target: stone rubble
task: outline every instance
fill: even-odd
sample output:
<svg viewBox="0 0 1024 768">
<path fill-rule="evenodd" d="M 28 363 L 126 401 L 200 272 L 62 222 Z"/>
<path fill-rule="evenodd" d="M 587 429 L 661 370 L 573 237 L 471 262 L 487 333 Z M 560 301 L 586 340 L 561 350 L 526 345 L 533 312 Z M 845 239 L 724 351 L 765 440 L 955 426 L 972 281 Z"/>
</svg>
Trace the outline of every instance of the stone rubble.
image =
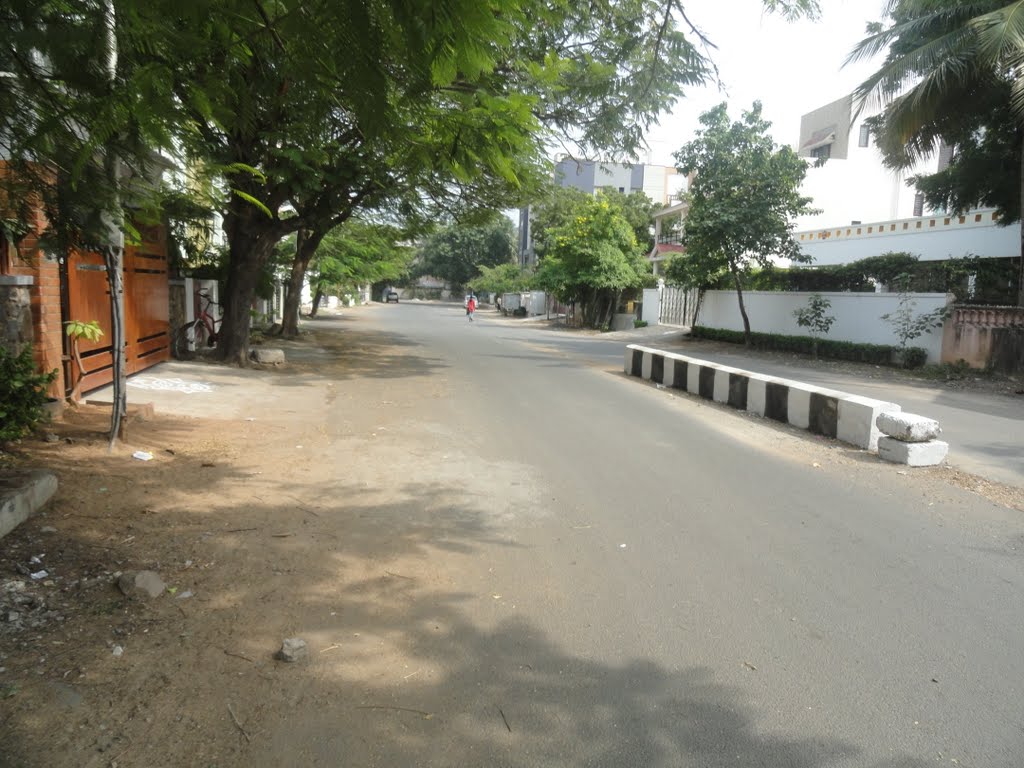
<svg viewBox="0 0 1024 768">
<path fill-rule="evenodd" d="M 914 414 L 902 412 L 880 413 L 876 420 L 877 428 L 885 435 L 878 440 L 878 453 L 879 457 L 890 462 L 914 467 L 935 466 L 941 463 L 948 454 L 948 443 L 935 439 L 942 431 L 936 420 Z"/>
</svg>

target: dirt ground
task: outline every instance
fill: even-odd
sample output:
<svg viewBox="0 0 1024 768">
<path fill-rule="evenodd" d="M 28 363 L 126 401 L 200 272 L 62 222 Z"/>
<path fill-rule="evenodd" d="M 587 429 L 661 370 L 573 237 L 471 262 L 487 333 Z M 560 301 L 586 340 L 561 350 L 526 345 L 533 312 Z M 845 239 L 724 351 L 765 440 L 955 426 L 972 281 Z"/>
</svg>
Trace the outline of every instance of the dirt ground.
<svg viewBox="0 0 1024 768">
<path fill-rule="evenodd" d="M 3 539 L 0 555 L 0 758 L 1 766 L 205 766 L 254 765 L 250 743 L 276 719 L 274 713 L 309 702 L 315 680 L 347 666 L 377 641 L 346 631 L 342 655 L 338 622 L 387 607 L 391 592 L 412 590 L 411 574 L 429 582 L 434 577 L 420 557 L 418 537 L 426 535 L 393 477 L 398 452 L 411 448 L 383 438 L 396 434 L 407 408 L 448 397 L 444 377 L 431 376 L 431 361 L 384 334 L 309 334 L 289 350 L 305 347 L 308 355 L 274 374 L 282 392 L 278 408 L 244 420 L 192 419 L 163 414 L 129 423 L 128 443 L 109 453 L 105 436 L 110 411 L 89 405 L 66 412 L 64 419 L 45 428 L 59 439 L 28 438 L 0 456 L 3 466 L 48 467 L 59 475 L 59 491 L 48 507 Z M 272 657 L 312 611 L 322 615 L 320 632 L 306 633 L 311 657 L 303 671 Z M 144 570 L 157 571 L 169 590 L 158 599 L 127 598 L 116 586 L 119 575 Z M 375 664 L 400 665 L 398 654 L 378 655 L 374 664 L 363 664 L 354 678 L 376 672 Z M 139 448 L 153 453 L 151 462 L 131 458 Z M 36 581 L 29 574 L 42 569 L 49 575 Z M 425 493 L 418 514 L 431 506 Z"/>
<path fill-rule="evenodd" d="M 163 414 L 129 424 L 128 443 L 109 453 L 104 434 L 109 412 L 99 407 L 80 407 L 47 429 L 58 441 L 28 438 L 0 458 L 5 466 L 44 466 L 58 473 L 61 489 L 47 508 L 2 540 L 0 563 L 0 766 L 221 766 L 307 764 L 300 753 L 278 761 L 273 725 L 291 710 L 324 713 L 320 733 L 331 728 L 327 714 L 343 710 L 380 721 L 391 716 L 429 718 L 431 714 L 404 707 L 381 681 L 431 675 L 431 669 L 407 668 L 408 657 L 393 640 L 399 622 L 416 622 L 416 595 L 446 587 L 460 563 L 460 538 L 473 523 L 458 513 L 459 499 L 431 497 L 431 488 L 421 488 L 411 500 L 402 479 L 451 473 L 458 457 L 441 465 L 431 452 L 446 436 L 398 435 L 418 411 L 449 408 L 452 388 L 438 362 L 384 334 L 310 334 L 289 347 L 290 365 L 275 374 L 281 390 L 278 408 L 242 420 L 192 419 Z M 1024 492 L 938 468 L 916 476 L 915 483 L 939 478 L 1024 511 Z M 127 598 L 116 585 L 119 574 L 155 570 L 169 589 L 158 599 Z M 309 642 L 310 657 L 302 671 L 272 658 L 284 639 L 300 631 Z M 442 642 L 447 628 L 432 621 L 417 634 L 419 643 Z M 154 453 L 151 462 L 131 458 L 137 448 Z M 483 496 L 483 486 L 465 488 L 466 497 Z"/>
</svg>

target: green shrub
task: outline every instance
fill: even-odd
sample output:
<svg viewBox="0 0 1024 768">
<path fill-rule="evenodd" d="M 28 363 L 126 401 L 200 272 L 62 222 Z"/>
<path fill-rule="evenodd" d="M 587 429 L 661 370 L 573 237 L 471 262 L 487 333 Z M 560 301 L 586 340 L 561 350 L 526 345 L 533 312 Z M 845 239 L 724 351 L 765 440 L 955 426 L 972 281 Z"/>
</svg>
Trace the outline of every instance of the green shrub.
<svg viewBox="0 0 1024 768">
<path fill-rule="evenodd" d="M 634 328 L 638 329 L 643 328 L 648 326 L 648 322 L 643 320 L 634 319 Z"/>
<path fill-rule="evenodd" d="M 900 367 L 900 349 L 895 346 L 822 339 L 817 340 L 819 357 L 880 365 Z M 813 354 L 814 340 L 808 336 L 794 336 L 751 332 L 751 346 L 755 349 Z M 693 326 L 690 336 L 694 338 L 740 344 L 744 343 L 744 332 L 698 326 Z M 928 359 L 926 350 L 916 347 L 909 347 L 903 353 L 903 365 L 908 368 L 919 367 Z"/>
<path fill-rule="evenodd" d="M 37 373 L 31 347 L 26 344 L 19 354 L 13 354 L 0 346 L 0 441 L 16 440 L 29 432 L 44 416 L 44 406 L 48 398 L 46 392 L 48 386 L 55 378 L 58 372 Z"/>
</svg>

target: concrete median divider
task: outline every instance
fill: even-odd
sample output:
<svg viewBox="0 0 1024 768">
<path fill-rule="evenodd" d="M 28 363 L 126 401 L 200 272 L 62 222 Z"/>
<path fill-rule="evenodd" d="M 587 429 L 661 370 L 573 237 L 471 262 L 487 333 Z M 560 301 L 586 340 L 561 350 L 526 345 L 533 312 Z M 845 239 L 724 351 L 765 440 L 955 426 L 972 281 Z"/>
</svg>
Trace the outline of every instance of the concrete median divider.
<svg viewBox="0 0 1024 768">
<path fill-rule="evenodd" d="M 845 442 L 867 450 L 877 451 L 880 434 L 876 421 L 879 414 L 902 411 L 899 405 L 786 379 L 764 375 L 711 362 L 638 345 L 628 345 L 625 351 L 624 369 L 625 373 L 764 417 Z"/>
</svg>

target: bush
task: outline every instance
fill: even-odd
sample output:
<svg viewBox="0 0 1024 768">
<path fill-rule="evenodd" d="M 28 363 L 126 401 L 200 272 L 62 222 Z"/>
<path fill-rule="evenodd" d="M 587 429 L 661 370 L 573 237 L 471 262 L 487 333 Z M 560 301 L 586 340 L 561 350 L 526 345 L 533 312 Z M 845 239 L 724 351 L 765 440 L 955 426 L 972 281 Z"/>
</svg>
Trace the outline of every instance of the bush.
<svg viewBox="0 0 1024 768">
<path fill-rule="evenodd" d="M 32 429 L 44 417 L 44 406 L 48 398 L 46 391 L 49 384 L 55 379 L 57 372 L 37 373 L 31 347 L 26 344 L 20 353 L 15 355 L 0 346 L 0 441 L 8 441 L 20 438 Z"/>
<path fill-rule="evenodd" d="M 634 328 L 638 329 L 641 328 L 647 327 L 648 325 L 647 321 L 639 320 L 634 318 Z"/>
<path fill-rule="evenodd" d="M 911 346 L 902 352 L 902 363 L 900 362 L 901 350 L 896 346 L 818 339 L 818 355 L 825 358 L 889 366 L 914 368 L 922 366 L 927 358 L 927 350 Z M 751 332 L 751 346 L 756 349 L 812 354 L 814 340 L 808 336 L 794 336 Z M 690 335 L 694 338 L 740 344 L 744 344 L 744 333 L 740 331 L 694 326 Z"/>
</svg>

